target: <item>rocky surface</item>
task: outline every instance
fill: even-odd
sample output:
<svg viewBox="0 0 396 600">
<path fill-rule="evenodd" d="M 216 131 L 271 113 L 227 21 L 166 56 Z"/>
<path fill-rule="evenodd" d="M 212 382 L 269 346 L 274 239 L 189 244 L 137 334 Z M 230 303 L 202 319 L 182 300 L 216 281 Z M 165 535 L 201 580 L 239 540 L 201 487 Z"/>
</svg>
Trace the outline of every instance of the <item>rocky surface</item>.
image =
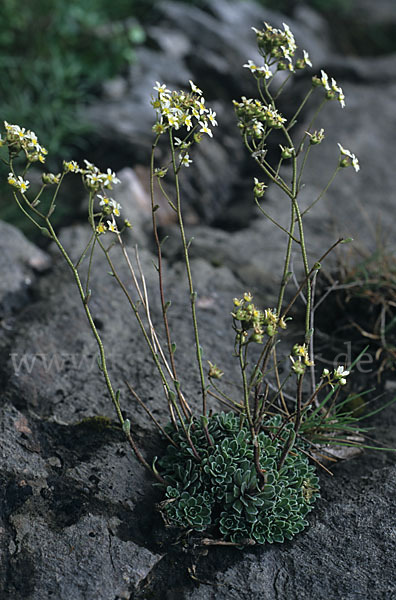
<svg viewBox="0 0 396 600">
<path fill-rule="evenodd" d="M 46 253 L 36 248 L 11 226 L 0 223 L 0 383 L 0 597 L 7 600 L 210 599 L 295 599 L 391 600 L 396 594 L 395 522 L 396 461 L 393 453 L 368 452 L 334 467 L 334 478 L 322 475 L 322 497 L 309 517 L 310 527 L 291 542 L 249 550 L 213 548 L 206 554 L 194 545 L 175 544 L 174 532 L 167 532 L 154 508 L 162 494 L 131 454 L 116 423 L 96 361 L 97 352 L 69 271 L 52 247 Z M 362 169 L 357 175 L 350 168 L 341 173 L 322 203 L 306 219 L 311 259 L 315 259 L 339 234 L 355 236 L 361 245 L 373 245 L 377 223 L 393 239 L 394 189 L 393 144 L 396 56 L 362 59 L 341 57 L 330 47 L 324 24 L 313 12 L 301 9 L 290 26 L 312 53 L 317 69 L 324 68 L 343 85 L 348 103 L 343 111 L 337 103 L 327 105 L 317 124 L 326 130 L 327 142 L 316 149 L 316 160 L 306 170 L 306 203 L 313 199 L 337 161 L 337 140 L 358 155 Z M 249 3 L 216 2 L 210 15 L 185 5 L 163 4 L 164 27 L 150 33 L 159 40 L 159 50 L 142 50 L 140 68 L 150 61 L 154 68 L 146 78 L 132 72 L 127 94 L 98 107 L 98 123 L 107 116 L 135 160 L 121 175 L 124 183 L 117 197 L 135 225 L 129 240 L 131 249 L 136 241 L 152 302 L 153 319 L 160 321 L 151 238 L 147 232 L 145 173 L 138 165 L 149 147 L 149 107 L 142 107 L 156 78 L 179 86 L 202 75 L 222 114 L 229 99 L 219 84 L 232 73 L 231 93 L 240 96 L 249 77 L 238 66 L 254 56 L 250 26 L 267 19 L 279 26 L 284 18 Z M 278 234 L 264 218 L 242 219 L 245 227 L 236 231 L 219 227 L 218 215 L 240 195 L 243 203 L 251 203 L 251 178 L 245 183 L 246 168 L 236 166 L 242 155 L 239 135 L 227 131 L 210 150 L 210 139 L 197 163 L 199 177 L 210 184 L 212 162 L 218 157 L 216 179 L 225 185 L 209 188 L 202 211 L 193 210 L 188 235 L 195 238 L 191 247 L 198 298 L 198 313 L 205 358 L 224 367 L 232 378 L 230 314 L 232 299 L 250 288 L 265 306 L 271 305 L 284 249 Z M 138 441 L 146 457 L 151 460 L 162 447 L 143 410 L 129 396 L 125 381 L 130 381 L 158 419 L 167 419 L 162 391 L 125 299 L 108 272 L 103 257 L 96 257 L 90 306 L 108 352 L 109 368 Z M 178 368 L 184 391 L 192 405 L 198 406 L 199 380 L 194 367 L 191 333 L 185 317 L 189 305 L 174 227 L 165 217 L 162 228 L 171 236 L 164 246 L 168 279 L 166 293 L 173 299 L 169 314 L 176 335 Z M 396 409 L 393 405 L 370 420 L 381 443 L 396 447 Z M 62 241 L 76 258 L 89 236 L 85 226 L 72 226 L 61 231 Z M 265 208 L 280 220 L 284 218 L 283 200 L 270 187 Z M 194 208 L 202 194 L 193 174 L 187 182 L 186 197 Z M 115 252 L 114 263 L 123 277 L 129 276 L 124 263 Z M 386 401 L 394 391 L 394 377 L 388 376 Z M 294 89 L 298 97 L 305 82 L 302 77 Z M 137 110 L 131 125 L 130 110 Z"/>
</svg>

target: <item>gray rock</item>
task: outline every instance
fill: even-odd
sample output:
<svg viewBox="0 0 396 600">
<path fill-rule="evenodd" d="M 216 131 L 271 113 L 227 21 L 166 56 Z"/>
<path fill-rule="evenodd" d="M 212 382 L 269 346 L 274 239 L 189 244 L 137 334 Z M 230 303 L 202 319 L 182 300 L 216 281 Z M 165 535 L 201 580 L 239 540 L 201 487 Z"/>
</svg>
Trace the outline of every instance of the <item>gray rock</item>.
<svg viewBox="0 0 396 600">
<path fill-rule="evenodd" d="M 29 296 L 29 290 L 37 274 L 44 272 L 50 267 L 50 259 L 48 255 L 32 244 L 27 240 L 19 230 L 3 222 L 0 222 L 0 236 L 1 240 L 0 269 L 2 275 L 0 279 L 0 319 L 4 319 L 10 316 L 22 306 L 26 303 Z"/>
<path fill-rule="evenodd" d="M 396 25 L 396 14 L 394 2 L 391 0 L 380 0 L 375 4 L 375 8 L 369 0 L 359 0 L 358 4 L 359 16 L 359 20 L 365 23 L 387 25 L 391 24 Z"/>
</svg>

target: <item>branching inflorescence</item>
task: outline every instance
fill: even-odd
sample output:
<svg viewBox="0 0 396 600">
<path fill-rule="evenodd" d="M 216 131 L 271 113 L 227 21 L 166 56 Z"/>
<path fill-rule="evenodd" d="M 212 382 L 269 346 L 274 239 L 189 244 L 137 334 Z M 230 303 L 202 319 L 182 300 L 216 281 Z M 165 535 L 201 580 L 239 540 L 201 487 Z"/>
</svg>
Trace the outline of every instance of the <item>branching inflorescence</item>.
<svg viewBox="0 0 396 600">
<path fill-rule="evenodd" d="M 234 389 L 234 398 L 222 389 L 222 369 L 210 362 L 206 373 L 198 325 L 197 302 L 184 224 L 179 173 L 192 164 L 191 151 L 217 124 L 215 112 L 207 106 L 201 90 L 190 80 L 189 91 L 172 91 L 157 81 L 152 103 L 156 116 L 150 166 L 152 224 L 157 255 L 156 263 L 163 327 L 158 331 L 151 318 L 148 294 L 138 254 L 131 260 L 122 233 L 131 223 L 121 220 L 121 207 L 110 195 L 112 187 L 120 181 L 109 168 L 105 173 L 86 160 L 83 168 L 74 161 L 64 162 L 62 174 L 43 173 L 41 188 L 33 199 L 29 198 L 28 168 L 35 162 L 44 162 L 46 153 L 33 132 L 7 123 L 1 143 L 8 148 L 9 181 L 16 202 L 24 214 L 55 243 L 71 270 L 99 351 L 99 366 L 124 433 L 138 459 L 153 475 L 164 490 L 165 498 L 159 507 L 166 523 L 184 529 L 205 533 L 204 544 L 218 543 L 239 546 L 277 542 L 290 539 L 307 525 L 306 517 L 319 494 L 318 478 L 309 458 L 318 465 L 329 444 L 359 444 L 348 435 L 363 431 L 344 400 L 338 399 L 352 365 L 325 369 L 317 380 L 313 343 L 314 289 L 321 263 L 337 245 L 347 240 L 339 239 L 311 265 L 307 254 L 303 224 L 304 216 L 323 196 L 339 170 L 349 166 L 359 170 L 357 157 L 340 145 L 334 174 L 307 209 L 301 210 L 298 197 L 303 184 L 304 169 L 311 149 L 324 140 L 324 129 L 314 130 L 315 121 L 326 102 L 336 99 L 344 108 L 345 99 L 342 89 L 323 71 L 312 79 L 312 84 L 300 106 L 289 121 L 277 108 L 277 100 L 296 71 L 312 66 L 308 52 L 296 57 L 297 46 L 290 28 L 276 29 L 265 23 L 263 30 L 254 29 L 263 64 L 257 65 L 251 59 L 245 65 L 257 82 L 257 98 L 233 101 L 238 123 L 246 148 L 263 173 L 266 182 L 254 179 L 254 199 L 260 210 L 286 237 L 285 257 L 276 307 L 257 308 L 249 291 L 238 295 L 230 309 L 235 340 L 233 354 L 240 370 L 241 384 Z M 159 424 L 132 386 L 128 386 L 135 401 L 142 405 L 168 444 L 164 455 L 149 463 L 137 446 L 130 420 L 124 419 L 120 404 L 120 391 L 115 391 L 107 366 L 104 345 L 90 310 L 92 257 L 97 248 L 104 253 L 112 275 L 120 286 L 135 316 L 161 382 L 169 410 L 169 423 Z M 170 302 L 164 291 L 165 266 L 157 224 L 156 179 L 162 193 L 176 217 L 185 267 L 202 401 L 200 413 L 194 415 L 177 371 L 176 346 L 168 319 Z M 79 175 L 88 193 L 88 219 L 91 232 L 89 242 L 77 261 L 72 261 L 50 222 L 62 180 L 69 175 Z M 302 293 L 305 297 L 304 335 L 300 343 L 294 344 L 290 353 L 290 370 L 281 381 L 276 350 L 280 336 L 286 328 L 291 308 Z M 287 229 L 266 213 L 260 202 L 269 183 L 279 187 L 289 202 L 290 220 Z M 291 276 L 291 256 L 293 246 L 298 247 L 304 274 L 296 292 L 286 303 L 285 292 Z M 307 101 L 314 94 L 319 94 L 319 106 L 300 137 L 292 135 L 292 130 Z M 133 294 L 117 271 L 111 253 L 117 245 L 125 258 L 134 288 Z M 268 139 L 274 130 L 284 138 L 275 164 L 268 156 Z M 167 159 L 161 165 L 156 162 L 158 144 L 166 139 L 169 150 Z M 56 186 L 52 200 L 44 210 L 41 206 L 41 193 L 49 186 Z M 227 413 L 207 408 L 209 397 L 227 408 Z M 16 159 L 23 154 L 26 166 L 17 174 Z M 82 277 L 80 267 L 87 256 L 88 273 Z M 166 189 L 163 183 L 165 177 L 170 182 Z"/>
</svg>

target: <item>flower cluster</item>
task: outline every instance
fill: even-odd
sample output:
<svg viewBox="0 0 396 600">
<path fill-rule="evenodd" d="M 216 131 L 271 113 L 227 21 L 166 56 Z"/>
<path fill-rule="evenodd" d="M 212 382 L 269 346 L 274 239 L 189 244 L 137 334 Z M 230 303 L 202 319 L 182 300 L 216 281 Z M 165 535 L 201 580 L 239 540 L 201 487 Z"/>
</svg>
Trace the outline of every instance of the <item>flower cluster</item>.
<svg viewBox="0 0 396 600">
<path fill-rule="evenodd" d="M 277 70 L 287 70 L 294 72 L 295 68 L 302 69 L 308 66 L 312 67 L 308 52 L 303 49 L 303 57 L 299 58 L 293 65 L 293 58 L 297 48 L 294 37 L 288 25 L 283 22 L 283 30 L 274 28 L 266 22 L 264 22 L 264 29 L 259 30 L 254 27 L 251 29 L 256 33 L 258 46 L 259 50 L 266 62 L 263 67 L 257 67 L 250 59 L 245 66 L 250 69 L 252 73 L 259 77 L 270 78 L 273 74 L 270 68 L 273 64 L 277 63 Z"/>
<path fill-rule="evenodd" d="M 38 161 L 42 163 L 45 163 L 45 158 L 48 152 L 44 147 L 39 144 L 36 134 L 30 130 L 26 130 L 18 125 L 14 124 L 10 124 L 4 120 L 4 124 L 6 132 L 6 136 L 4 142 L 8 144 L 11 154 L 18 155 L 21 150 L 23 150 L 29 163 Z"/>
<path fill-rule="evenodd" d="M 96 227 L 96 233 L 102 234 L 108 231 L 115 233 L 119 233 L 118 229 L 116 224 L 115 217 L 120 217 L 121 213 L 120 214 L 121 205 L 112 198 L 105 195 L 97 194 L 97 199 L 99 199 L 100 213 L 100 219 L 98 224 Z M 129 221 L 125 219 L 124 224 L 125 227 L 132 227 Z M 107 225 L 105 225 L 103 221 L 107 217 L 111 217 L 111 220 L 107 220 Z"/>
<path fill-rule="evenodd" d="M 84 158 L 84 160 L 86 167 L 82 169 L 75 160 L 69 161 L 63 161 L 63 169 L 65 173 L 72 173 L 81 174 L 86 187 L 91 191 L 97 191 L 103 188 L 111 189 L 114 184 L 120 183 L 120 180 L 112 170 L 109 167 L 106 172 L 101 172 L 100 169 Z"/>
<path fill-rule="evenodd" d="M 341 87 L 337 85 L 337 83 L 334 78 L 331 78 L 331 85 L 329 82 L 329 77 L 325 71 L 321 70 L 321 77 L 315 76 L 311 79 L 314 86 L 319 87 L 323 87 L 326 92 L 326 98 L 330 100 L 335 98 L 336 96 L 342 108 L 346 107 L 345 106 L 345 96 Z"/>
<path fill-rule="evenodd" d="M 234 305 L 235 309 L 232 315 L 235 321 L 240 323 L 238 328 L 234 321 L 234 329 L 243 336 L 245 342 L 263 343 L 265 334 L 271 337 L 275 335 L 278 326 L 285 330 L 286 323 L 283 317 L 279 318 L 275 309 L 268 308 L 262 311 L 256 308 L 252 301 L 252 295 L 249 293 L 245 293 L 242 299 L 234 298 Z M 252 331 L 249 338 L 249 330 Z"/>
<path fill-rule="evenodd" d="M 286 121 L 273 106 L 265 104 L 257 99 L 248 99 L 242 96 L 241 102 L 233 101 L 234 107 L 239 120 L 238 125 L 243 135 L 247 134 L 252 137 L 262 139 L 268 128 L 273 128 L 277 129 L 281 128 Z"/>
<path fill-rule="evenodd" d="M 159 135 L 170 129 L 178 130 L 184 128 L 188 132 L 192 131 L 196 134 L 206 134 L 211 137 L 214 137 L 210 127 L 217 126 L 216 113 L 211 109 L 206 107 L 205 100 L 200 89 L 190 80 L 191 92 L 187 93 L 183 91 L 172 91 L 167 89 L 166 85 L 157 82 L 153 89 L 157 91 L 157 97 L 152 97 L 151 103 L 157 114 L 157 120 L 153 128 L 154 132 Z M 187 153 L 181 156 L 181 161 L 184 166 L 189 166 L 190 160 Z M 197 141 L 202 137 L 198 135 Z"/>
<path fill-rule="evenodd" d="M 296 343 L 293 347 L 292 352 L 290 359 L 292 363 L 292 369 L 297 375 L 301 375 L 305 372 L 305 368 L 307 367 L 313 366 L 313 362 L 310 358 L 308 352 L 307 346 L 305 343 L 301 345 Z"/>
<path fill-rule="evenodd" d="M 120 217 L 120 213 L 121 205 L 105 193 L 105 190 L 112 189 L 113 185 L 120 183 L 120 180 L 109 167 L 106 172 L 101 172 L 99 168 L 85 159 L 85 168 L 81 168 L 76 161 L 72 160 L 63 162 L 63 167 L 64 173 L 71 173 L 80 174 L 85 185 L 92 192 L 97 192 L 102 191 L 102 194 L 97 193 L 96 197 L 99 201 L 100 212 L 99 215 L 100 218 L 95 230 L 97 234 L 102 234 L 108 231 L 115 233 L 119 233 L 115 219 L 115 217 Z M 129 221 L 125 220 L 124 227 L 131 227 Z"/>
<path fill-rule="evenodd" d="M 343 366 L 338 366 L 331 375 L 329 369 L 324 369 L 322 374 L 322 378 L 327 378 L 329 384 L 330 384 L 332 388 L 334 383 L 339 384 L 343 386 L 347 383 L 346 378 L 350 373 L 350 371 L 345 369 Z"/>
<path fill-rule="evenodd" d="M 355 171 L 357 172 L 360 170 L 360 166 L 357 157 L 352 153 L 348 150 L 342 147 L 342 146 L 339 142 L 338 145 L 341 154 L 340 161 L 340 166 L 343 167 L 347 167 L 351 165 L 352 165 Z"/>
</svg>

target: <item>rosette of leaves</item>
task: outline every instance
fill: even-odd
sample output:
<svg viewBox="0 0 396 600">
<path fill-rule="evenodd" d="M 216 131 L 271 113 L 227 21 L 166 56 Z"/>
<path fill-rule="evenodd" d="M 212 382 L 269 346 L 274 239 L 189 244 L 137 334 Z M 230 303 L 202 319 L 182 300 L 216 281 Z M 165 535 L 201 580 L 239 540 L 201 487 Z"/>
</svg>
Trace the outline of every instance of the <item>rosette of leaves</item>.
<svg viewBox="0 0 396 600">
<path fill-rule="evenodd" d="M 278 415 L 263 422 L 263 429 L 256 437 L 255 443 L 258 447 L 258 466 L 250 430 L 244 417 L 234 413 L 218 413 L 204 419 L 193 419 L 187 423 L 191 444 L 182 430 L 175 431 L 172 425 L 167 427 L 167 432 L 175 445 L 169 444 L 164 455 L 158 462 L 158 468 L 161 475 L 168 483 L 160 508 L 166 523 L 182 528 L 195 530 L 232 543 L 240 547 L 254 543 L 259 544 L 279 542 L 291 539 L 308 525 L 306 518 L 319 494 L 318 478 L 300 449 L 293 447 L 282 464 L 281 456 L 292 424 L 282 425 L 282 420 Z M 199 457 L 194 456 L 191 443 Z"/>
</svg>

